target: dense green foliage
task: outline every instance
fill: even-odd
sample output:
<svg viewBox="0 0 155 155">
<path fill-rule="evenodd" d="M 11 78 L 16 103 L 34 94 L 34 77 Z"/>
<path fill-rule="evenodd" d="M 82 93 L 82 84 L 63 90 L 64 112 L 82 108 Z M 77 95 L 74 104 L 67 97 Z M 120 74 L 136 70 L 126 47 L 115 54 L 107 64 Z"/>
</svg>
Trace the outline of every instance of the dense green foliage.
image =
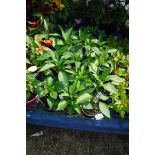
<svg viewBox="0 0 155 155">
<path fill-rule="evenodd" d="M 106 117 L 110 117 L 111 113 L 111 110 L 120 115 L 120 117 L 124 118 L 125 114 L 128 114 L 129 103 L 128 99 L 129 75 L 129 68 L 128 44 L 128 40 L 126 37 L 119 41 L 118 37 L 110 36 L 107 37 L 106 31 L 99 28 L 103 24 L 107 22 L 112 23 L 116 23 L 117 28 L 126 23 L 127 15 L 119 21 L 121 15 L 120 13 L 118 19 L 113 19 L 113 21 L 109 21 L 105 17 L 109 18 L 106 11 L 107 7 L 99 8 L 98 7 L 104 6 L 104 3 L 97 5 L 93 0 L 88 7 L 83 4 L 76 2 L 64 1 L 65 9 L 60 8 L 61 12 L 53 9 L 51 14 L 44 13 L 46 14 L 39 13 L 39 7 L 30 15 L 27 18 L 28 22 L 32 18 L 38 22 L 34 21 L 27 25 L 27 32 L 26 45 L 27 49 L 26 54 L 26 68 L 27 66 L 26 78 L 27 100 L 33 95 L 38 95 L 40 99 L 47 106 L 49 110 L 54 111 L 64 110 L 71 115 L 76 113 L 80 114 L 84 111 L 90 112 L 95 111 L 101 111 Z M 71 19 L 67 26 L 59 26 L 55 24 L 55 22 L 59 23 L 58 20 L 64 21 L 68 20 L 73 16 L 72 11 L 74 12 L 74 6 L 78 11 L 79 5 L 87 7 L 89 11 L 83 14 L 81 10 L 79 15 L 84 19 L 88 18 L 89 24 L 94 23 L 92 26 L 82 26 L 79 28 L 69 26 L 73 24 Z M 96 6 L 96 13 L 101 14 L 98 17 L 91 6 Z M 126 10 L 122 10 L 121 13 L 125 14 Z M 71 7 L 69 3 L 75 3 Z M 119 14 L 120 7 L 117 11 Z M 82 7 L 79 9 L 87 9 Z M 67 27 L 66 31 L 63 27 Z M 93 14 L 89 14 L 90 11 Z"/>
</svg>

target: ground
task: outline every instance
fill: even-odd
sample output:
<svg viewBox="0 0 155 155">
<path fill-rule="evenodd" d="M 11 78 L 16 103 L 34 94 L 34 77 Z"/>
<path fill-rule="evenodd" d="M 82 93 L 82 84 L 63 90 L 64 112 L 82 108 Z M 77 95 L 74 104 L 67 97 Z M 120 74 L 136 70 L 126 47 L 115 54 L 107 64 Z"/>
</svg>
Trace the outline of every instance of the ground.
<svg viewBox="0 0 155 155">
<path fill-rule="evenodd" d="M 103 134 L 99 133 L 89 132 L 84 132 L 72 130 L 62 129 L 52 128 L 37 126 L 27 125 L 27 133 L 26 137 L 27 141 L 26 148 L 26 154 L 29 155 L 128 155 L 129 148 L 128 147 L 128 140 L 129 142 L 128 136 L 114 135 Z M 38 137 L 29 137 L 33 134 L 40 131 L 43 131 L 43 135 Z"/>
</svg>

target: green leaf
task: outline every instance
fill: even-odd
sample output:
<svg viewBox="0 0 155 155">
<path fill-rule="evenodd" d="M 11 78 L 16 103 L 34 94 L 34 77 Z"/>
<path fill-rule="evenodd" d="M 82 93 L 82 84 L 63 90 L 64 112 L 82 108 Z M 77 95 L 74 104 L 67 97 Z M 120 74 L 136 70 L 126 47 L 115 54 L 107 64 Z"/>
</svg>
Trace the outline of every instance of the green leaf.
<svg viewBox="0 0 155 155">
<path fill-rule="evenodd" d="M 77 90 L 78 78 L 76 78 L 76 79 L 73 84 L 74 85 L 70 85 L 69 90 L 70 94 L 75 94 L 73 93 Z"/>
<path fill-rule="evenodd" d="M 97 39 L 91 39 L 91 42 L 95 44 L 98 44 L 99 42 L 99 40 Z"/>
<path fill-rule="evenodd" d="M 95 54 L 99 54 L 100 52 L 99 48 L 97 47 L 93 47 L 91 48 L 92 50 L 93 51 L 95 52 Z"/>
<path fill-rule="evenodd" d="M 113 84 L 109 82 L 110 83 L 103 84 L 104 89 L 106 89 L 108 91 L 113 94 L 118 94 L 118 90 L 116 88 Z"/>
<path fill-rule="evenodd" d="M 59 39 L 56 40 L 56 45 L 64 45 L 63 41 Z"/>
<path fill-rule="evenodd" d="M 74 106 L 69 105 L 67 108 L 67 112 L 69 115 L 73 115 L 75 112 L 74 108 L 72 107 Z"/>
<path fill-rule="evenodd" d="M 86 69 L 86 65 L 85 64 L 81 66 L 81 75 L 83 75 L 85 73 Z"/>
<path fill-rule="evenodd" d="M 48 35 L 50 36 L 48 37 L 62 37 L 57 33 L 52 33 Z"/>
<path fill-rule="evenodd" d="M 91 54 L 91 58 L 92 56 L 93 58 L 96 56 L 95 52 L 92 52 Z"/>
<path fill-rule="evenodd" d="M 39 80 L 35 79 L 32 81 L 32 85 L 35 87 L 43 85 L 42 84 Z"/>
<path fill-rule="evenodd" d="M 99 98 L 100 99 L 104 101 L 108 99 L 109 97 L 102 94 L 101 94 Z"/>
<path fill-rule="evenodd" d="M 38 94 L 39 97 L 44 97 L 46 94 L 43 88 L 42 87 L 38 87 L 35 89 L 35 93 Z"/>
<path fill-rule="evenodd" d="M 47 47 L 44 47 L 45 51 L 49 52 L 52 58 L 55 62 L 57 61 L 56 54 L 56 52 Z"/>
<path fill-rule="evenodd" d="M 81 46 L 79 47 L 77 46 L 75 49 L 72 50 L 77 51 L 74 53 L 74 57 L 76 60 L 79 60 L 83 58 L 83 52 Z M 80 49 L 79 49 L 80 48 Z"/>
<path fill-rule="evenodd" d="M 76 86 L 77 91 L 80 89 L 81 83 L 80 81 L 77 81 Z"/>
<path fill-rule="evenodd" d="M 63 64 L 68 64 L 66 65 L 71 64 L 75 63 L 75 60 L 66 60 L 66 62 L 65 60 Z"/>
<path fill-rule="evenodd" d="M 91 63 L 91 65 L 89 67 L 89 71 L 94 73 L 95 75 L 98 69 L 96 64 L 95 63 Z"/>
<path fill-rule="evenodd" d="M 44 53 L 36 59 L 39 61 L 43 61 L 50 58 L 51 57 L 53 56 L 49 53 L 47 52 Z"/>
<path fill-rule="evenodd" d="M 125 116 L 125 111 L 121 110 L 119 112 L 121 118 L 123 119 Z"/>
<path fill-rule="evenodd" d="M 77 100 L 76 104 L 79 104 L 84 103 L 91 100 L 92 98 L 93 97 L 89 94 L 87 93 L 83 93 L 85 94 L 80 95 L 78 99 Z"/>
<path fill-rule="evenodd" d="M 66 100 L 61 100 L 63 101 L 60 101 L 56 110 L 56 111 L 60 110 L 64 110 L 67 106 L 68 105 Z"/>
<path fill-rule="evenodd" d="M 48 102 L 49 109 L 53 109 L 52 108 L 54 105 L 54 100 L 48 97 L 47 100 L 47 104 Z"/>
<path fill-rule="evenodd" d="M 89 103 L 87 103 L 81 106 L 85 109 L 93 109 L 92 105 L 88 102 Z"/>
<path fill-rule="evenodd" d="M 79 105 L 75 105 L 75 103 L 73 106 L 75 111 L 79 114 L 81 114 L 81 109 Z"/>
<path fill-rule="evenodd" d="M 74 55 L 73 54 L 72 52 L 64 52 L 62 57 L 61 56 L 61 60 L 62 58 L 66 59 L 70 58 Z"/>
<path fill-rule="evenodd" d="M 33 81 L 38 74 L 36 73 L 32 74 L 30 74 L 26 75 L 26 81 Z"/>
<path fill-rule="evenodd" d="M 69 94 L 65 92 L 60 94 L 60 95 L 64 97 L 69 97 Z"/>
<path fill-rule="evenodd" d="M 101 81 L 99 76 L 97 74 L 93 74 L 93 75 L 97 81 Z"/>
<path fill-rule="evenodd" d="M 66 91 L 67 93 L 68 89 L 68 84 L 64 83 L 66 82 L 61 81 L 58 81 L 54 82 L 53 86 L 54 84 L 54 88 L 57 92 Z"/>
<path fill-rule="evenodd" d="M 27 44 L 32 44 L 33 40 L 33 38 L 27 35 L 26 36 L 26 40 Z"/>
<path fill-rule="evenodd" d="M 47 70 L 54 67 L 55 65 L 52 63 L 48 64 L 46 64 L 38 71 L 41 72 Z"/>
<path fill-rule="evenodd" d="M 101 76 L 100 75 L 100 80 L 102 81 L 106 81 L 105 80 L 110 73 L 111 69 L 110 68 L 106 68 L 103 72 Z"/>
<path fill-rule="evenodd" d="M 106 117 L 110 118 L 110 111 L 108 106 L 107 105 L 107 104 L 100 102 L 99 103 L 99 108 L 100 110 Z"/>
<path fill-rule="evenodd" d="M 55 99 L 57 99 L 58 95 L 56 91 L 52 90 L 50 92 L 50 96 Z"/>
<path fill-rule="evenodd" d="M 64 81 L 62 82 L 68 83 L 68 78 L 67 74 L 63 71 L 60 71 L 58 75 L 58 80 L 60 81 Z"/>
<path fill-rule="evenodd" d="M 66 69 L 65 68 L 65 72 L 69 72 L 68 73 L 76 75 L 76 72 L 74 70 Z"/>
<path fill-rule="evenodd" d="M 75 63 L 76 67 L 76 72 L 81 66 L 81 62 L 80 61 L 76 61 Z"/>
<path fill-rule="evenodd" d="M 73 94 L 75 90 L 75 86 L 74 85 L 70 85 L 69 88 L 69 93 L 72 94 Z"/>
<path fill-rule="evenodd" d="M 115 85 L 120 85 L 120 83 L 118 82 L 112 81 L 111 83 Z"/>
<path fill-rule="evenodd" d="M 51 87 L 53 83 L 53 78 L 50 76 L 45 79 L 45 83 L 47 87 Z"/>
<path fill-rule="evenodd" d="M 78 79 L 76 79 L 73 84 L 69 86 L 69 92 L 70 94 L 74 94 L 74 93 L 77 89 Z"/>
<path fill-rule="evenodd" d="M 49 19 L 47 18 L 45 19 L 44 20 L 44 28 L 47 33 L 49 30 Z"/>
<path fill-rule="evenodd" d="M 102 64 L 106 67 L 110 67 L 111 66 L 107 63 Z"/>
<path fill-rule="evenodd" d="M 121 78 L 116 75 L 109 75 L 107 78 L 107 80 L 112 80 L 112 81 L 120 83 L 125 81 L 125 79 Z"/>
<path fill-rule="evenodd" d="M 73 28 L 71 28 L 65 32 L 64 31 L 62 27 L 60 26 L 58 27 L 60 28 L 63 38 L 66 40 L 64 41 L 68 41 L 71 35 Z"/>
<path fill-rule="evenodd" d="M 112 48 L 114 49 L 110 49 L 106 52 L 108 53 L 112 53 L 117 52 L 117 49 L 116 49 Z"/>
<path fill-rule="evenodd" d="M 26 58 L 26 64 L 31 64 L 28 58 Z"/>
<path fill-rule="evenodd" d="M 85 94 L 86 93 L 90 94 L 94 92 L 93 91 L 96 89 L 94 88 L 87 88 L 83 90 L 83 92 L 82 90 L 80 94 Z"/>
<path fill-rule="evenodd" d="M 111 70 L 112 72 L 115 68 L 115 66 L 116 64 L 114 60 L 111 60 L 107 62 L 111 65 Z"/>
</svg>

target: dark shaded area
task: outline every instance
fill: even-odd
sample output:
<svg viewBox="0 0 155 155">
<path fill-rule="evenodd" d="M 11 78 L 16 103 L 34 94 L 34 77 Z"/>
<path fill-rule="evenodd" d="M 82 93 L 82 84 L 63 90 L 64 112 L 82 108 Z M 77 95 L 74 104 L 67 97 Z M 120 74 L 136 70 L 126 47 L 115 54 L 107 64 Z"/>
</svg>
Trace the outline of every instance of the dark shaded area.
<svg viewBox="0 0 155 155">
<path fill-rule="evenodd" d="M 84 132 L 72 130 L 62 129 L 50 128 L 46 127 L 38 126 L 27 125 L 27 137 L 26 135 L 27 142 L 26 149 L 27 155 L 128 155 L 129 150 L 128 143 L 129 139 L 128 136 L 116 135 L 112 135 L 104 134 L 89 132 Z M 43 135 L 38 137 L 30 137 L 30 135 L 34 134 L 39 131 L 43 131 Z"/>
</svg>

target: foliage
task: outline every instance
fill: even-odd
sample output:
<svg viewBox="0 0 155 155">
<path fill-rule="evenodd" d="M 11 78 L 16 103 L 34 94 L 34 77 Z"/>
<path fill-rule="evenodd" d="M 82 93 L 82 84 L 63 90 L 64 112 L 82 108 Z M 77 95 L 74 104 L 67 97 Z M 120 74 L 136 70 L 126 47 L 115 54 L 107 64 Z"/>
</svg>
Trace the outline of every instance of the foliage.
<svg viewBox="0 0 155 155">
<path fill-rule="evenodd" d="M 94 109 L 102 112 L 105 116 L 110 117 L 110 109 L 118 113 L 123 118 L 128 111 L 128 95 L 127 93 L 129 85 L 128 80 L 128 49 L 125 44 L 111 37 L 105 40 L 102 36 L 98 35 L 96 38 L 93 33 L 95 28 L 91 27 L 88 27 L 77 30 L 70 28 L 66 31 L 60 26 L 60 33 L 52 33 L 45 31 L 31 35 L 32 34 L 27 34 L 27 50 L 26 54 L 27 60 L 27 80 L 26 84 L 28 97 L 32 94 L 38 95 L 44 102 L 48 104 L 48 108 L 55 111 L 64 110 L 69 114 L 73 114 L 76 113 L 81 114 L 83 109 L 90 110 Z M 103 31 L 98 30 L 98 34 L 104 34 Z M 34 71 L 31 67 L 36 66 Z M 110 98 L 112 102 L 109 102 Z"/>
<path fill-rule="evenodd" d="M 56 14 L 56 23 L 60 24 L 64 26 L 65 25 L 68 29 L 68 25 L 74 25 L 75 27 L 79 25 L 86 26 L 90 25 L 94 26 L 98 26 L 99 29 L 103 29 L 106 30 L 106 33 L 110 34 L 110 33 L 118 31 L 124 34 L 124 30 L 126 33 L 128 30 L 129 15 L 128 10 L 128 6 L 129 2 L 130 1 L 126 0 L 125 4 L 119 3 L 119 0 L 108 0 L 108 3 L 105 2 L 105 0 L 90 0 L 88 4 L 86 0 L 64 0 L 63 2 L 65 6 L 65 10 Z"/>
</svg>

